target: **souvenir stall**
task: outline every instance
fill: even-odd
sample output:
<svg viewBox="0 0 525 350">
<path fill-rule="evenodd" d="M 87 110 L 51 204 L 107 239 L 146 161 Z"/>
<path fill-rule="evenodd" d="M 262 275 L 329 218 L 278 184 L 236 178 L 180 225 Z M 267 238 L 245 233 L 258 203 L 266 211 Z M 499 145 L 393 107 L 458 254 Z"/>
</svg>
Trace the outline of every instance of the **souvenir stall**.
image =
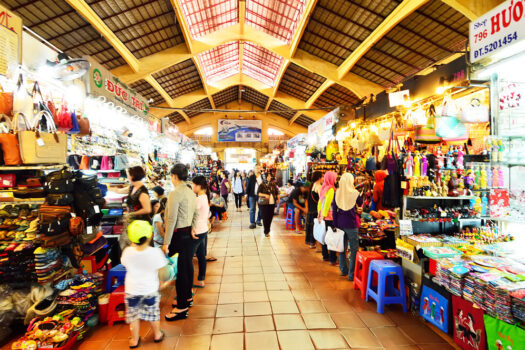
<svg viewBox="0 0 525 350">
<path fill-rule="evenodd" d="M 68 348 L 85 336 L 86 332 L 98 322 L 97 297 L 102 292 L 103 272 L 107 270 L 107 255 L 102 248 L 108 244 L 99 229 L 102 219 L 105 202 L 96 177 L 67 170 L 68 134 L 88 134 L 90 124 L 84 113 L 85 90 L 80 78 L 87 73 L 90 65 L 86 59 L 72 59 L 47 48 L 38 41 L 22 33 L 22 23 L 17 16 L 2 8 L 14 25 L 12 31 L 2 29 L 2 33 L 16 49 L 2 55 L 1 80 L 3 91 L 0 95 L 2 120 L 0 168 L 1 187 L 0 194 L 0 297 L 2 301 L 0 323 L 0 343 L 16 335 L 24 335 L 12 345 L 12 349 L 43 348 Z M 95 262 L 96 269 L 86 270 L 86 262 Z"/>
<path fill-rule="evenodd" d="M 307 134 L 300 134 L 287 141 L 286 148 L 284 153 L 285 157 L 285 162 L 289 165 L 288 176 L 283 176 L 283 179 L 294 179 L 303 178 L 307 171 L 308 156 L 306 155 L 307 143 Z"/>
</svg>

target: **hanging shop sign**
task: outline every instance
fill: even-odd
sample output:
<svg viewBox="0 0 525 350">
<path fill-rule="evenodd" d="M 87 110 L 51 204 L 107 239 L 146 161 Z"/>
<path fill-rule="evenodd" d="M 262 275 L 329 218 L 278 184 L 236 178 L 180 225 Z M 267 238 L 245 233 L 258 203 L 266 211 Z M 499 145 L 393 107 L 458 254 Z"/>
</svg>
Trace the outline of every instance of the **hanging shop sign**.
<svg viewBox="0 0 525 350">
<path fill-rule="evenodd" d="M 308 135 L 321 135 L 328 131 L 332 131 L 332 126 L 336 124 L 339 115 L 340 109 L 336 108 L 324 116 L 319 120 L 313 123 L 308 126 Z"/>
<path fill-rule="evenodd" d="M 86 75 L 88 91 L 89 94 L 96 96 L 102 96 L 106 98 L 107 102 L 110 102 L 127 110 L 132 115 L 146 116 L 149 112 L 149 106 L 147 100 L 133 89 L 125 84 L 101 65 L 90 57 L 86 57 L 91 64 L 90 73 Z"/>
<path fill-rule="evenodd" d="M 303 133 L 297 135 L 291 139 L 287 141 L 287 147 L 292 149 L 297 147 L 298 146 L 303 144 L 306 142 L 307 134 Z"/>
<path fill-rule="evenodd" d="M 403 105 L 410 99 L 410 94 L 409 90 L 403 90 L 391 93 L 388 94 L 389 100 L 389 106 L 392 107 Z"/>
<path fill-rule="evenodd" d="M 148 121 L 150 130 L 156 133 L 160 134 L 162 131 L 161 124 L 158 119 L 154 118 L 149 118 Z"/>
<path fill-rule="evenodd" d="M 472 63 L 494 55 L 511 46 L 514 46 L 525 38 L 525 3 L 521 0 L 508 0 L 470 23 L 470 59 Z"/>
<path fill-rule="evenodd" d="M 0 40 L 0 74 L 6 75 L 9 67 L 15 67 L 20 63 L 21 55 L 22 22 L 21 18 L 16 15 L 0 4 L 0 38 L 3 40 Z"/>
<path fill-rule="evenodd" d="M 218 142 L 262 142 L 262 120 L 243 120 L 221 119 L 218 122 Z"/>
</svg>

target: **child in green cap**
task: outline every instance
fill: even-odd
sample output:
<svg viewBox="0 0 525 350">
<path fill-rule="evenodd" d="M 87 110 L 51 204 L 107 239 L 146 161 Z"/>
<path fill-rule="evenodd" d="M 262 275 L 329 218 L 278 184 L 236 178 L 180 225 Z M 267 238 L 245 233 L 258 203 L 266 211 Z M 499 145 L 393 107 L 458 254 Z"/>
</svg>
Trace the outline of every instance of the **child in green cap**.
<svg viewBox="0 0 525 350">
<path fill-rule="evenodd" d="M 164 337 L 164 333 L 160 328 L 160 315 L 159 270 L 166 266 L 168 262 L 161 249 L 150 246 L 153 232 L 152 226 L 146 221 L 139 220 L 135 220 L 128 226 L 127 233 L 132 245 L 124 249 L 121 259 L 121 263 L 125 266 L 126 270 L 125 284 L 126 320 L 130 326 L 131 336 L 129 348 L 133 349 L 139 346 L 141 340 L 139 334 L 140 324 L 140 320 L 151 322 L 154 335 L 154 342 L 158 343 L 162 341 Z"/>
</svg>

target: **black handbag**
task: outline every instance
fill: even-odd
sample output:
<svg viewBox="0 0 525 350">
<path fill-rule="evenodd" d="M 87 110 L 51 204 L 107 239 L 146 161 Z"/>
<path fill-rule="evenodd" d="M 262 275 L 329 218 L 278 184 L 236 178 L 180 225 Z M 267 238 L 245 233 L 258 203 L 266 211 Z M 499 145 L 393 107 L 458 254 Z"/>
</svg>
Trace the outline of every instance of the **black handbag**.
<svg viewBox="0 0 525 350">
<path fill-rule="evenodd" d="M 91 225 L 99 225 L 102 219 L 103 215 L 100 210 L 100 206 L 95 203 L 85 191 L 74 191 L 74 201 L 77 215 L 84 219 L 86 226 Z"/>
<path fill-rule="evenodd" d="M 258 205 L 269 205 L 269 199 L 265 197 L 260 197 L 259 195 L 258 200 Z"/>
<path fill-rule="evenodd" d="M 68 193 L 64 194 L 48 194 L 46 198 L 46 202 L 50 205 L 63 206 L 71 205 L 74 201 L 74 197 L 71 193 Z"/>
<path fill-rule="evenodd" d="M 81 187 L 81 190 L 91 191 L 92 189 L 97 187 L 98 181 L 98 179 L 96 175 L 84 177 L 81 173 L 77 173 L 77 177 L 76 182 L 79 187 Z"/>
<path fill-rule="evenodd" d="M 49 223 L 41 225 L 41 227 L 40 232 L 45 235 L 48 236 L 55 236 L 69 231 L 69 228 L 70 216 L 69 216 L 62 219 Z"/>
<path fill-rule="evenodd" d="M 74 188 L 74 179 L 55 179 L 57 180 L 46 181 L 44 185 L 44 187 L 47 193 L 52 194 L 62 194 L 69 193 L 73 192 Z"/>
<path fill-rule="evenodd" d="M 56 171 L 49 173 L 46 177 L 46 181 L 56 180 L 60 180 L 73 179 L 74 177 L 73 173 L 72 173 L 66 168 L 61 169 L 63 170 Z"/>
</svg>

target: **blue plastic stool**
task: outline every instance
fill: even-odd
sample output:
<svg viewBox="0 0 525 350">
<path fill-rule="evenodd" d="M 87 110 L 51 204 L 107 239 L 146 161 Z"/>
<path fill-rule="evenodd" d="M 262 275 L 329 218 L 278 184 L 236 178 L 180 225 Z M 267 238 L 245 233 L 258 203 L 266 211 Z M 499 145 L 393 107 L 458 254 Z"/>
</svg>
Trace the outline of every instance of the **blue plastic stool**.
<svg viewBox="0 0 525 350">
<path fill-rule="evenodd" d="M 377 312 L 383 314 L 384 312 L 384 306 L 390 304 L 402 304 L 404 312 L 407 312 L 407 304 L 404 279 L 402 268 L 401 266 L 389 260 L 373 260 L 370 264 L 368 275 L 366 294 L 366 300 L 368 303 L 370 297 L 374 299 L 377 303 Z M 399 279 L 399 289 L 395 288 L 394 283 L 394 278 L 396 275 Z M 373 277 L 374 271 L 377 275 L 377 286 L 373 285 L 374 278 Z"/>
<path fill-rule="evenodd" d="M 107 275 L 106 288 L 106 293 L 112 293 L 118 286 L 123 285 L 124 285 L 125 275 L 126 277 L 126 271 L 125 267 L 121 264 L 120 264 L 110 269 Z M 113 283 L 113 279 L 116 279 L 116 284 Z"/>
<path fill-rule="evenodd" d="M 291 209 L 287 209 L 286 222 L 286 229 L 290 229 L 293 230 L 296 228 L 294 220 L 294 210 L 290 208 Z"/>
</svg>

